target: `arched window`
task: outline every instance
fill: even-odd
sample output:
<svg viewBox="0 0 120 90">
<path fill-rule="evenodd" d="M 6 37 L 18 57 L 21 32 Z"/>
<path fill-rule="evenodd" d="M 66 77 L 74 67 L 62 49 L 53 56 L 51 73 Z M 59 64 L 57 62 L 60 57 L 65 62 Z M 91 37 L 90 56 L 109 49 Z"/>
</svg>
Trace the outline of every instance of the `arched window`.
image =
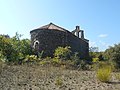
<svg viewBox="0 0 120 90">
<path fill-rule="evenodd" d="M 39 41 L 37 40 L 35 40 L 33 44 L 33 48 L 36 49 L 38 49 L 39 45 Z"/>
</svg>

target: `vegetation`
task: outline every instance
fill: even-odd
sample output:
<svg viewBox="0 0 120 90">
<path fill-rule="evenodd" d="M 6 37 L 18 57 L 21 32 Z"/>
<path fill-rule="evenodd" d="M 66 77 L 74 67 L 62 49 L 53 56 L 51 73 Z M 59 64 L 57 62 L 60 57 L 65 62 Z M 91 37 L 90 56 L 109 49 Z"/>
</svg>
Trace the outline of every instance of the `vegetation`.
<svg viewBox="0 0 120 90">
<path fill-rule="evenodd" d="M 24 59 L 26 59 L 24 58 L 28 55 L 31 55 L 32 54 L 32 50 L 30 46 L 30 40 L 26 39 L 24 39 L 20 40 L 21 34 L 20 36 L 17 32 L 16 35 L 13 37 L 12 38 L 6 37 L 2 35 L 0 37 L 0 60 L 6 62 L 18 62 Z"/>
<path fill-rule="evenodd" d="M 60 60 L 65 60 L 70 58 L 71 52 L 70 47 L 66 46 L 65 48 L 63 47 L 59 47 L 56 49 L 54 54 L 55 58 L 62 59 Z"/>
<path fill-rule="evenodd" d="M 109 82 L 110 80 L 112 71 L 110 66 L 107 65 L 107 66 L 102 67 L 97 70 L 97 77 L 100 81 L 105 82 Z"/>
<path fill-rule="evenodd" d="M 38 58 L 38 60 L 42 59 L 42 56 L 44 51 L 43 51 L 36 56 L 30 45 L 30 40 L 28 39 L 22 39 L 21 41 L 21 35 L 17 33 L 16 34 L 15 36 L 11 38 L 7 35 L 8 36 L 2 35 L 0 35 L 0 61 L 5 62 L 14 62 L 31 61 L 36 61 Z M 103 61 L 115 62 L 118 69 L 120 66 L 120 44 L 117 45 L 113 45 L 115 46 L 109 48 L 104 52 L 98 52 L 98 47 L 90 47 L 90 53 L 89 51 L 90 58 L 93 64 L 98 62 Z M 53 59 L 50 59 L 52 63 L 57 64 L 59 64 L 63 62 L 63 61 L 70 60 L 68 61 L 74 63 L 75 66 L 79 66 L 84 67 L 84 66 L 88 60 L 81 60 L 79 56 L 79 53 L 77 52 L 73 54 L 71 51 L 69 46 L 65 46 L 67 47 L 59 47 L 55 50 L 54 57 Z M 83 65 L 80 65 L 81 64 Z"/>
<path fill-rule="evenodd" d="M 70 68 L 76 68 L 80 70 L 95 70 L 96 71 L 96 75 L 99 80 L 103 82 L 109 82 L 111 75 L 112 71 L 115 71 L 115 69 L 119 69 L 120 67 L 120 44 L 117 44 L 113 46 L 108 48 L 105 52 L 98 52 L 98 48 L 96 47 L 90 47 L 90 49 L 89 53 L 90 57 L 88 60 L 84 59 L 81 59 L 79 54 L 80 52 L 73 53 L 70 49 L 70 47 L 68 46 L 64 47 L 60 47 L 56 48 L 55 52 L 54 53 L 54 57 L 52 58 L 50 57 L 42 58 L 44 51 L 43 51 L 37 55 L 35 55 L 35 51 L 33 51 L 30 45 L 30 40 L 28 39 L 20 39 L 21 37 L 21 35 L 17 33 L 16 34 L 14 37 L 10 38 L 9 36 L 1 35 L 0 36 L 0 63 L 5 63 L 3 62 L 12 63 L 17 63 L 19 64 L 31 62 L 35 62 L 40 65 L 51 65 L 59 67 Z M 120 80 L 120 74 L 117 74 L 115 75 L 118 80 Z M 59 84 L 59 80 L 58 79 L 57 83 L 58 81 L 58 85 Z M 91 62 L 91 63 L 89 62 L 90 60 Z M 91 68 L 92 66 L 92 69 Z"/>
<path fill-rule="evenodd" d="M 95 62 L 100 61 L 104 61 L 104 57 L 103 56 L 104 52 L 100 52 L 98 51 L 98 47 L 90 47 L 89 52 L 89 54 L 91 61 Z"/>
<path fill-rule="evenodd" d="M 104 53 L 104 59 L 107 60 L 112 61 L 116 63 L 116 68 L 120 68 L 120 44 L 115 44 L 115 45 L 108 48 Z"/>
<path fill-rule="evenodd" d="M 116 73 L 115 74 L 116 79 L 120 81 L 120 72 L 118 72 Z"/>
<path fill-rule="evenodd" d="M 37 56 L 35 55 L 27 55 L 25 59 L 23 60 L 26 62 L 32 62 L 37 61 Z"/>
<path fill-rule="evenodd" d="M 55 81 L 55 85 L 60 86 L 64 83 L 63 82 L 61 78 L 59 77 L 57 77 Z"/>
</svg>

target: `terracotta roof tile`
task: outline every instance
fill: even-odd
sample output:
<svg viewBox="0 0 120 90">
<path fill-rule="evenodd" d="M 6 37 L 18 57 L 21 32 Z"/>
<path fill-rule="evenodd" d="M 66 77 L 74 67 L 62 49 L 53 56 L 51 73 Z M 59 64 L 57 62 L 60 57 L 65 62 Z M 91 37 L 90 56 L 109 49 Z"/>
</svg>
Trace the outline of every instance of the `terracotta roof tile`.
<svg viewBox="0 0 120 90">
<path fill-rule="evenodd" d="M 49 29 L 56 30 L 65 31 L 67 30 L 63 28 L 56 25 L 52 23 L 49 24 L 38 28 L 36 29 Z"/>
</svg>

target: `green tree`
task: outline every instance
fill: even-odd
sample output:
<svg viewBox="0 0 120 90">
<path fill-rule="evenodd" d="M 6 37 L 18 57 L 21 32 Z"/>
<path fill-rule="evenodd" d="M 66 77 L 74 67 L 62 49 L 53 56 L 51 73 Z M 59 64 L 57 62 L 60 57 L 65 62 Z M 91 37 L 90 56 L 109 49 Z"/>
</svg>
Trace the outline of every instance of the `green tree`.
<svg viewBox="0 0 120 90">
<path fill-rule="evenodd" d="M 6 61 L 12 62 L 10 61 L 18 61 L 25 58 L 27 54 L 28 55 L 31 55 L 32 54 L 32 50 L 30 46 L 30 40 L 28 39 L 24 39 L 20 40 L 21 35 L 17 33 L 16 34 L 13 38 L 12 36 L 12 38 L 3 36 L 4 35 L 0 35 L 0 51 L 2 54 L 2 59 L 4 55 L 6 59 Z"/>
<path fill-rule="evenodd" d="M 96 61 L 94 60 L 100 61 L 104 60 L 103 56 L 103 52 L 99 52 L 98 49 L 98 47 L 90 47 L 89 54 L 91 60 L 94 61 Z"/>
<path fill-rule="evenodd" d="M 107 61 L 108 60 L 115 62 L 118 68 L 119 67 L 120 69 L 120 44 L 115 44 L 116 45 L 109 47 L 107 50 L 106 49 L 104 53 L 104 57 Z"/>
</svg>

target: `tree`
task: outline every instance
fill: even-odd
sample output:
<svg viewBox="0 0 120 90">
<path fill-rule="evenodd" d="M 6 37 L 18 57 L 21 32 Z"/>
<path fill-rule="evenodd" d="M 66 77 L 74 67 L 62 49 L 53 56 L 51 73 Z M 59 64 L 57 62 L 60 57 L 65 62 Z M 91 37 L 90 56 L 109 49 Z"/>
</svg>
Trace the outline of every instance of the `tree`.
<svg viewBox="0 0 120 90">
<path fill-rule="evenodd" d="M 32 54 L 32 50 L 30 46 L 30 40 L 28 39 L 24 39 L 20 40 L 21 35 L 17 33 L 16 34 L 14 37 L 10 38 L 6 37 L 7 36 L 0 35 L 0 51 L 2 56 L 0 57 L 5 58 L 7 59 L 5 60 L 9 62 L 14 61 L 18 61 L 25 58 L 27 55 L 31 55 Z M 3 57 L 4 56 L 6 57 Z"/>
<path fill-rule="evenodd" d="M 98 47 L 90 47 L 89 52 L 90 59 L 93 60 L 93 59 L 96 60 L 100 61 L 103 60 L 103 52 L 99 52 L 98 49 Z"/>
<path fill-rule="evenodd" d="M 114 44 L 116 45 L 112 46 L 105 50 L 104 54 L 104 58 L 107 60 L 110 60 L 116 63 L 117 67 L 119 67 L 120 69 L 120 43 L 118 44 Z"/>
</svg>

